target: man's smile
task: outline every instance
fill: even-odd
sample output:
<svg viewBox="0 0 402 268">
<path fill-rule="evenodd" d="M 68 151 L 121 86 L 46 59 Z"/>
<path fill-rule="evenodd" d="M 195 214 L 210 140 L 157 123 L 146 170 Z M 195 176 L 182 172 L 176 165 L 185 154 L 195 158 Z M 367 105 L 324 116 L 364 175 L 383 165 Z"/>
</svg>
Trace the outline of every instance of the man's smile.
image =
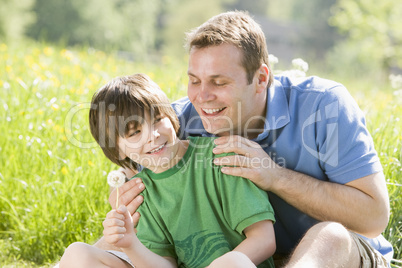
<svg viewBox="0 0 402 268">
<path fill-rule="evenodd" d="M 226 107 L 222 107 L 224 108 L 219 108 L 211 109 L 201 108 L 202 111 L 207 115 L 216 115 L 220 113 L 222 111 L 226 109 Z"/>
</svg>

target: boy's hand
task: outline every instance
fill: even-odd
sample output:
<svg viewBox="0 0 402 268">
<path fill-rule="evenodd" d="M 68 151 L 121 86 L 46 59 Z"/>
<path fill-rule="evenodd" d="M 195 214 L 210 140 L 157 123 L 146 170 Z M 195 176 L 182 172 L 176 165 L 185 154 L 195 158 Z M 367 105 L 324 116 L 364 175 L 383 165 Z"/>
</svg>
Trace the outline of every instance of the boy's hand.
<svg viewBox="0 0 402 268">
<path fill-rule="evenodd" d="M 117 247 L 125 248 L 129 248 L 133 246 L 135 234 L 133 220 L 127 209 L 125 205 L 121 205 L 117 210 L 113 210 L 109 212 L 106 216 L 106 218 L 103 222 L 104 230 L 103 232 L 105 241 L 110 244 L 114 245 Z"/>
<path fill-rule="evenodd" d="M 140 213 L 136 212 L 139 207 L 143 201 L 143 196 L 139 195 L 145 188 L 145 187 L 140 178 L 135 178 L 123 184 L 119 189 L 119 204 L 126 206 L 130 214 L 133 218 L 134 224 L 135 227 L 137 225 L 140 217 Z M 113 189 L 109 197 L 109 202 L 113 209 L 117 209 L 115 208 L 116 200 L 116 189 Z"/>
</svg>

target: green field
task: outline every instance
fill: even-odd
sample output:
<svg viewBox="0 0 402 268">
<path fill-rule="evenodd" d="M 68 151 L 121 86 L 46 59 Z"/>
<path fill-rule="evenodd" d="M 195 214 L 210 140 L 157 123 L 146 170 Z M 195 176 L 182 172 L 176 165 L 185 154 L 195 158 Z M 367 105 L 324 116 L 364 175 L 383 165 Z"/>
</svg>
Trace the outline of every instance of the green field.
<svg viewBox="0 0 402 268">
<path fill-rule="evenodd" d="M 186 94 L 186 59 L 176 63 L 170 58 L 164 56 L 159 64 L 143 64 L 127 61 L 94 49 L 80 48 L 70 50 L 34 43 L 26 43 L 18 45 L 0 44 L 0 235 L 0 267 L 33 267 L 48 266 L 58 260 L 69 243 L 76 241 L 93 242 L 100 237 L 103 229 L 101 223 L 109 208 L 106 174 L 117 167 L 108 161 L 94 143 L 89 131 L 87 119 L 88 108 L 93 92 L 112 77 L 139 72 L 146 73 L 159 84 L 172 101 Z M 389 225 L 384 235 L 394 246 L 396 259 L 402 259 L 402 93 L 398 96 L 388 84 L 371 83 L 366 77 L 364 85 L 359 81 L 341 81 L 348 87 L 367 116 L 367 122 L 383 165 L 388 184 L 391 206 L 391 216 Z"/>
</svg>

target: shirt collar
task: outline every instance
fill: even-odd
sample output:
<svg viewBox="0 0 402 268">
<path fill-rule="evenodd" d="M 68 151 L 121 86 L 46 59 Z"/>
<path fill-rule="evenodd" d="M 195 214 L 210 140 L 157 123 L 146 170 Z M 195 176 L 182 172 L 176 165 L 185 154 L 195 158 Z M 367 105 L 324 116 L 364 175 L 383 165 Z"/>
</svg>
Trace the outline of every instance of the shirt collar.
<svg viewBox="0 0 402 268">
<path fill-rule="evenodd" d="M 284 89 L 282 85 L 279 81 L 275 79 L 273 84 L 268 90 L 266 116 L 265 120 L 264 129 L 262 133 L 258 135 L 255 141 L 258 141 L 264 139 L 268 136 L 270 131 L 282 128 L 290 122 L 289 107 L 287 97 Z"/>
</svg>

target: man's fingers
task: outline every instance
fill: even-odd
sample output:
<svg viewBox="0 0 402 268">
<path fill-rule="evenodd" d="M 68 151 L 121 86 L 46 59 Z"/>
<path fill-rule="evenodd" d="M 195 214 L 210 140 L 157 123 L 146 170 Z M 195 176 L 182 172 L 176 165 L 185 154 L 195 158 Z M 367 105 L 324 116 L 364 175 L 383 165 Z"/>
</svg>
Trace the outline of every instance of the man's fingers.
<svg viewBox="0 0 402 268">
<path fill-rule="evenodd" d="M 142 182 L 140 178 L 137 178 L 127 182 L 120 187 L 119 188 L 119 204 L 124 204 L 122 205 L 128 206 L 128 208 L 131 214 L 135 213 L 134 212 L 130 207 L 130 203 L 132 203 L 135 198 L 145 189 L 145 185 Z M 116 202 L 117 192 L 115 188 L 110 195 L 109 198 L 109 202 L 114 210 L 115 208 L 115 204 Z M 134 205 L 134 209 L 138 208 L 138 205 L 136 208 Z"/>
<path fill-rule="evenodd" d="M 137 226 L 141 215 L 140 214 L 139 212 L 135 212 L 132 217 L 133 223 L 135 228 Z"/>
<path fill-rule="evenodd" d="M 228 175 L 236 176 L 245 178 L 252 179 L 254 175 L 253 169 L 241 167 L 222 167 L 221 172 Z"/>
<path fill-rule="evenodd" d="M 129 210 L 130 215 L 134 216 L 135 212 L 137 211 L 139 207 L 143 202 L 144 199 L 143 196 L 139 195 L 133 199 L 127 206 L 128 212 Z"/>
<path fill-rule="evenodd" d="M 229 155 L 231 156 L 227 156 L 216 158 L 215 158 L 213 163 L 216 165 L 225 166 L 247 167 L 253 167 L 251 166 L 253 159 L 251 158 L 246 156 L 238 155 Z"/>
</svg>

